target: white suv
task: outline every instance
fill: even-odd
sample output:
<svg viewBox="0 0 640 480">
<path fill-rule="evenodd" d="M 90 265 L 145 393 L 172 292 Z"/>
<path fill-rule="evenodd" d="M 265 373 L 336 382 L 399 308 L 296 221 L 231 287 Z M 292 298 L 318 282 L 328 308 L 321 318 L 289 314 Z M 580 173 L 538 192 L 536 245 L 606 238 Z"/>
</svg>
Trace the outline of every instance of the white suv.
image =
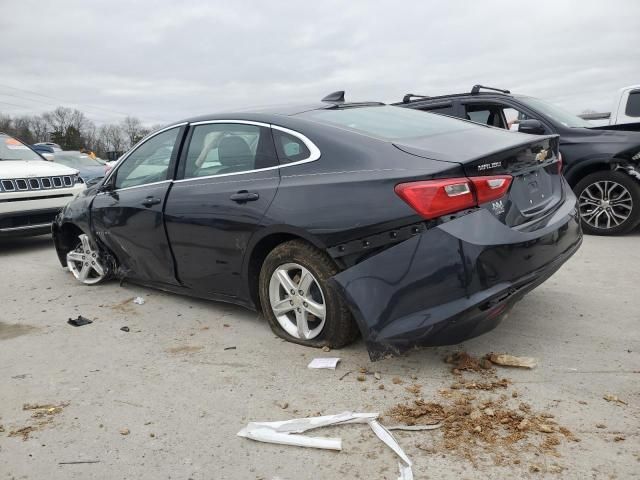
<svg viewBox="0 0 640 480">
<path fill-rule="evenodd" d="M 0 132 L 0 237 L 43 234 L 51 231 L 51 224 L 58 211 L 80 192 L 86 188 L 78 179 L 78 171 L 60 164 L 46 161 L 26 145 L 12 137 Z"/>
</svg>

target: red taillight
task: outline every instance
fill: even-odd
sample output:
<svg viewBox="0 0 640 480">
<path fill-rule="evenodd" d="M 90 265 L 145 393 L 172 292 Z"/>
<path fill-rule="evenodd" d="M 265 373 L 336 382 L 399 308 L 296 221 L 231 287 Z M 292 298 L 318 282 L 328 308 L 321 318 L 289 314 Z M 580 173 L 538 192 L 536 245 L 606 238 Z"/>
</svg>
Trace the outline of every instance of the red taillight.
<svg viewBox="0 0 640 480">
<path fill-rule="evenodd" d="M 395 192 L 425 219 L 433 219 L 451 213 L 474 207 L 480 204 L 500 198 L 506 194 L 513 177 L 506 175 L 500 176 L 451 178 L 398 184 L 395 188 Z"/>
<path fill-rule="evenodd" d="M 512 177 L 508 175 L 499 175 L 501 176 L 479 177 L 469 177 L 474 186 L 477 202 L 479 204 L 483 204 L 496 199 L 500 198 L 505 195 L 508 190 L 512 180 Z"/>
</svg>

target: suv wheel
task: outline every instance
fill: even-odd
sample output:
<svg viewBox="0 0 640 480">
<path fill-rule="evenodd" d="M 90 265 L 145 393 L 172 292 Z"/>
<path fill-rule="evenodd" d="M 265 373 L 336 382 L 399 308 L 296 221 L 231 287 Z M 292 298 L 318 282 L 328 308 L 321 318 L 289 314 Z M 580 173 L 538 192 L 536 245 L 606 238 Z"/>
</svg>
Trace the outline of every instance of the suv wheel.
<svg viewBox="0 0 640 480">
<path fill-rule="evenodd" d="M 108 277 L 109 270 L 97 248 L 93 246 L 86 234 L 82 234 L 78 236 L 78 241 L 76 248 L 67 253 L 67 266 L 76 279 L 82 283 L 89 285 L 97 284 Z"/>
<path fill-rule="evenodd" d="M 588 175 L 579 182 L 574 189 L 578 198 L 578 206 L 583 228 L 586 233 L 597 235 L 610 235 L 627 233 L 636 227 L 640 222 L 640 184 L 634 179 L 622 172 L 614 171 L 598 172 Z"/>
<path fill-rule="evenodd" d="M 263 263 L 259 280 L 259 290 L 262 309 L 274 333 L 288 341 L 314 347 L 328 346 L 337 348 L 347 345 L 356 339 L 359 331 L 347 307 L 339 294 L 330 287 L 327 280 L 338 272 L 338 268 L 327 254 L 301 240 L 294 240 L 280 245 L 270 252 Z"/>
</svg>

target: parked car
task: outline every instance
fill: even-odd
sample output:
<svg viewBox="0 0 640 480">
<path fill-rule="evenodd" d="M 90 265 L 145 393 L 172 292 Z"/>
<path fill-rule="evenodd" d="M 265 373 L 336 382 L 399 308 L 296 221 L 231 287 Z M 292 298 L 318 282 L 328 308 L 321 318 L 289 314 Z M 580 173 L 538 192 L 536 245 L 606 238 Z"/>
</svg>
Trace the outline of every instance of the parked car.
<svg viewBox="0 0 640 480">
<path fill-rule="evenodd" d="M 551 276 L 580 246 L 582 237 L 573 193 L 560 174 L 557 135 L 533 136 L 491 129 L 474 123 L 377 103 L 345 103 L 340 95 L 330 95 L 317 104 L 204 116 L 175 123 L 152 134 L 122 158 L 105 179 L 76 198 L 57 216 L 53 230 L 58 259 L 80 282 L 93 285 L 113 276 L 187 295 L 235 303 L 262 311 L 274 332 L 286 340 L 310 346 L 342 347 L 362 332 L 372 359 L 415 346 L 455 343 L 494 328 L 517 300 Z"/>
<path fill-rule="evenodd" d="M 78 170 L 80 177 L 84 183 L 90 183 L 105 176 L 107 170 L 104 164 L 79 151 L 61 151 L 55 153 L 54 160 L 56 162 Z"/>
<path fill-rule="evenodd" d="M 36 152 L 47 161 L 53 161 L 55 156 L 55 150 L 51 147 L 46 145 L 38 144 L 34 144 L 29 147 Z"/>
<path fill-rule="evenodd" d="M 65 166 L 46 161 L 25 144 L 17 139 L 0 132 L 0 237 L 37 235 L 51 232 L 52 221 L 61 208 L 77 194 L 85 188 L 84 184 L 78 182 L 78 171 Z"/>
<path fill-rule="evenodd" d="M 51 148 L 54 152 L 58 152 L 63 150 L 62 149 L 59 144 L 53 143 L 55 142 L 40 142 L 35 144 L 34 143 L 33 147 L 40 147 L 42 146 Z"/>
<path fill-rule="evenodd" d="M 610 112 L 581 114 L 580 117 L 586 120 L 603 122 L 600 125 L 616 126 L 615 129 L 621 130 L 640 131 L 640 84 L 621 88 L 616 95 Z"/>
<path fill-rule="evenodd" d="M 587 121 L 536 98 L 522 95 L 513 95 L 508 91 L 475 85 L 469 93 L 429 97 L 407 94 L 398 106 L 462 118 L 494 127 L 538 135 L 558 134 L 560 138 L 560 150 L 564 164 L 563 174 L 577 195 L 583 230 L 589 234 L 603 235 L 624 234 L 640 225 L 640 133 L 632 131 L 622 131 L 617 127 L 595 127 Z"/>
</svg>

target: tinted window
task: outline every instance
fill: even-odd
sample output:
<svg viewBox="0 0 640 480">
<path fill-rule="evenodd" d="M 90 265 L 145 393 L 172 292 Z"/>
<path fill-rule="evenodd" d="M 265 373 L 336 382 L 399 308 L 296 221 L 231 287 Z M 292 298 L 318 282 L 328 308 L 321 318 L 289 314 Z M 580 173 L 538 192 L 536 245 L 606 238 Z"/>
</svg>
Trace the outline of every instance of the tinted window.
<svg viewBox="0 0 640 480">
<path fill-rule="evenodd" d="M 500 106 L 492 104 L 469 104 L 465 106 L 465 113 L 467 119 L 475 122 L 502 128 L 506 128 L 505 122 L 502 114 L 502 110 Z"/>
<path fill-rule="evenodd" d="M 419 108 L 420 110 L 429 112 L 434 113 L 446 115 L 454 115 L 454 110 L 452 104 L 440 104 L 442 105 L 437 105 L 422 107 Z"/>
<path fill-rule="evenodd" d="M 640 91 L 632 91 L 629 95 L 625 111 L 625 115 L 633 117 L 640 117 Z"/>
<path fill-rule="evenodd" d="M 0 134 L 0 161 L 21 160 L 43 160 L 41 157 L 24 144 L 16 139 L 7 135 Z"/>
<path fill-rule="evenodd" d="M 142 185 L 159 181 L 166 180 L 169 166 L 171 158 L 180 129 L 177 127 L 152 137 L 141 145 L 131 154 L 125 159 L 123 164 L 118 169 L 116 173 L 115 186 L 116 189 Z"/>
<path fill-rule="evenodd" d="M 309 150 L 302 140 L 294 136 L 276 129 L 274 129 L 273 132 L 280 163 L 284 164 L 308 159 L 311 155 Z"/>
<path fill-rule="evenodd" d="M 309 111 L 301 115 L 318 122 L 324 123 L 382 139 L 400 139 L 428 136 L 473 128 L 468 124 L 459 120 L 416 110 L 392 106 L 375 106 L 373 107 L 364 107 Z"/>
<path fill-rule="evenodd" d="M 189 145 L 185 165 L 184 178 L 188 178 L 235 173 L 265 168 L 276 165 L 276 160 L 269 128 L 254 125 L 230 123 L 214 123 L 195 126 Z"/>
</svg>

